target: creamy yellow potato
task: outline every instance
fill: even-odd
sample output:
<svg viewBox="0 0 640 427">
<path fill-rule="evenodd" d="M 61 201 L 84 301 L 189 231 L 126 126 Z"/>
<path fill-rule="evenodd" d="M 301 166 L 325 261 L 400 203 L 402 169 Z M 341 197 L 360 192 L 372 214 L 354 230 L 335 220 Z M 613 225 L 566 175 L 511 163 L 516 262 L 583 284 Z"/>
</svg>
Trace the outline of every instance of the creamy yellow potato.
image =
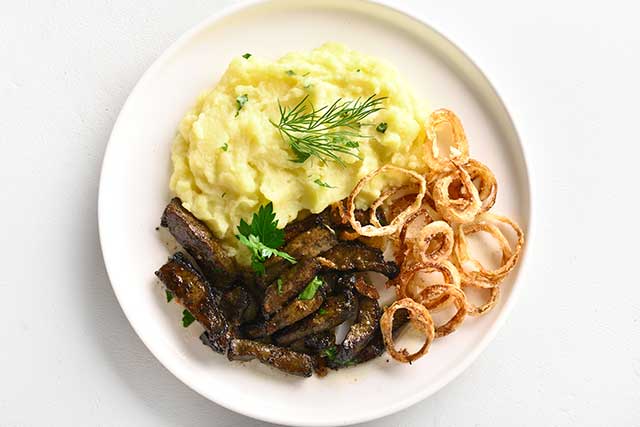
<svg viewBox="0 0 640 427">
<path fill-rule="evenodd" d="M 222 239 L 230 253 L 242 263 L 248 262 L 248 251 L 240 246 L 234 235 L 241 217 L 248 220 L 259 207 L 271 201 L 281 226 L 295 219 L 302 213 L 319 212 L 329 205 L 346 197 L 363 175 L 387 163 L 411 169 L 424 170 L 423 128 L 428 112 L 414 97 L 412 92 L 394 67 L 380 60 L 335 43 L 328 43 L 312 51 L 290 53 L 274 62 L 256 56 L 235 58 L 217 85 L 200 96 L 195 106 L 182 120 L 172 150 L 173 172 L 169 186 L 182 200 L 186 208 L 208 225 L 216 236 Z M 382 110 L 366 117 L 359 133 L 371 137 L 359 140 L 360 159 L 342 154 L 346 167 L 334 162 L 323 163 L 312 157 L 300 164 L 290 160 L 295 157 L 290 147 L 270 121 L 279 122 L 278 100 L 284 107 L 293 107 L 306 96 L 316 108 L 331 104 L 339 98 L 352 100 L 373 95 L 386 97 Z M 361 203 L 372 202 L 385 182 L 380 178 L 362 194 Z M 388 123 L 385 133 L 376 132 L 376 126 L 382 122 Z M 247 100 L 239 110 L 238 98 L 244 95 Z M 335 188 L 322 187 L 317 182 L 323 182 Z"/>
</svg>

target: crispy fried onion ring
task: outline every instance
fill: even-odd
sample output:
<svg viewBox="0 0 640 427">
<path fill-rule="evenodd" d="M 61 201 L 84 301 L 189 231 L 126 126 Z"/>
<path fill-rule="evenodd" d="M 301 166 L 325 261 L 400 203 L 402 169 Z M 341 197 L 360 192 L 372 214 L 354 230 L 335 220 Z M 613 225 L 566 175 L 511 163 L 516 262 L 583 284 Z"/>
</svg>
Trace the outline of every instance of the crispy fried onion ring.
<svg viewBox="0 0 640 427">
<path fill-rule="evenodd" d="M 409 184 L 399 187 L 394 187 L 384 190 L 378 198 L 372 204 L 370 208 L 370 223 L 377 227 L 382 227 L 379 221 L 377 213 L 387 200 L 391 201 L 387 214 L 387 217 L 394 218 L 412 204 L 420 188 L 420 184 Z"/>
<path fill-rule="evenodd" d="M 422 305 L 409 298 L 405 298 L 395 302 L 389 307 L 385 309 L 380 321 L 380 326 L 386 348 L 389 353 L 394 359 L 405 363 L 409 363 L 419 358 L 428 352 L 429 348 L 435 337 L 435 330 L 433 321 L 427 309 Z M 393 338 L 393 321 L 395 312 L 401 309 L 406 309 L 409 314 L 409 319 L 414 327 L 424 332 L 426 337 L 425 341 L 421 348 L 416 352 L 412 354 L 408 353 L 407 349 L 396 350 Z"/>
<path fill-rule="evenodd" d="M 379 299 L 380 297 L 379 293 L 375 287 L 371 284 L 366 281 L 365 278 L 360 275 L 356 277 L 355 285 L 354 286 L 357 292 L 372 299 Z"/>
<path fill-rule="evenodd" d="M 495 203 L 498 187 L 496 178 L 492 171 L 485 165 L 474 159 L 470 159 L 468 163 L 464 166 L 472 180 L 478 189 L 479 197 L 482 202 L 480 212 L 483 213 L 488 211 Z"/>
<path fill-rule="evenodd" d="M 358 234 L 371 237 L 378 236 L 390 235 L 396 232 L 409 216 L 415 212 L 421 207 L 422 201 L 426 192 L 426 182 L 425 178 L 413 171 L 390 165 L 386 165 L 364 176 L 356 185 L 347 200 L 347 213 L 349 221 L 352 227 Z M 416 180 L 419 185 L 419 190 L 415 197 L 415 201 L 393 219 L 385 226 L 367 225 L 363 226 L 355 217 L 355 199 L 366 184 L 378 175 L 388 171 L 396 171 L 407 175 Z"/>
<path fill-rule="evenodd" d="M 446 220 L 451 223 L 467 223 L 473 221 L 480 212 L 482 204 L 478 191 L 466 169 L 459 164 L 454 162 L 456 170 L 449 172 L 438 177 L 433 185 L 432 196 L 434 200 L 437 211 Z M 456 178 L 462 182 L 462 187 L 465 191 L 460 194 L 461 198 L 456 198 L 452 199 L 450 193 L 450 187 Z"/>
<path fill-rule="evenodd" d="M 400 266 L 402 266 L 407 258 L 412 247 L 410 243 L 413 239 L 407 237 L 408 231 L 416 220 L 422 217 L 424 218 L 424 224 L 427 225 L 433 221 L 433 218 L 427 209 L 423 207 L 421 209 L 409 216 L 398 232 L 396 236 L 393 236 L 393 244 L 394 256 L 396 263 Z"/>
<path fill-rule="evenodd" d="M 466 282 L 471 282 L 472 286 L 489 288 L 497 286 L 515 266 L 518 260 L 524 244 L 524 235 L 520 227 L 513 221 L 507 217 L 486 213 L 472 223 L 458 225 L 454 251 L 455 257 L 464 277 Z M 467 235 L 481 231 L 487 232 L 498 241 L 502 252 L 501 266 L 493 270 L 487 269 L 478 261 L 470 256 L 467 241 Z M 491 222 L 500 222 L 509 226 L 514 230 L 517 238 L 516 247 L 512 250 L 504 235 L 496 225 Z M 469 265 L 473 265 L 473 269 L 468 269 Z"/>
<path fill-rule="evenodd" d="M 465 287 L 475 287 L 482 288 L 489 292 L 489 295 L 487 300 L 484 304 L 476 305 L 470 302 L 467 297 L 467 310 L 469 315 L 476 317 L 485 314 L 491 310 L 495 306 L 499 299 L 500 295 L 500 288 L 497 286 L 487 289 L 482 286 L 477 286 L 476 282 L 463 280 L 461 284 L 463 291 Z"/>
<path fill-rule="evenodd" d="M 471 180 L 477 188 L 481 204 L 480 213 L 487 212 L 495 204 L 498 187 L 496 178 L 492 171 L 485 165 L 474 159 L 470 159 L 463 167 L 469 175 Z M 449 194 L 451 198 L 457 199 L 463 197 L 466 191 L 460 179 L 455 177 L 449 187 Z M 427 177 L 427 182 L 428 190 L 432 191 L 434 183 L 448 174 L 448 172 L 439 172 L 441 173 L 431 174 Z"/>
<path fill-rule="evenodd" d="M 418 280 L 414 280 L 417 274 L 421 272 L 425 273 L 440 272 L 444 279 L 444 285 L 450 285 L 460 288 L 461 280 L 458 270 L 450 261 L 441 261 L 439 262 L 425 262 L 417 263 L 408 268 L 404 269 L 399 276 L 395 279 L 394 284 L 397 286 L 396 291 L 398 298 L 411 298 L 417 301 L 421 300 L 420 293 L 424 287 L 434 286 L 432 284 L 425 284 Z M 450 303 L 450 296 L 447 294 L 430 302 L 430 310 L 437 310 L 444 307 Z"/>
<path fill-rule="evenodd" d="M 412 255 L 414 259 L 420 262 L 439 261 L 443 261 L 448 259 L 452 252 L 454 243 L 454 233 L 449 224 L 443 221 L 435 221 L 425 225 L 419 232 L 412 247 Z M 435 247 L 430 249 L 432 242 L 437 243 Z M 438 237 L 440 237 L 440 242 L 437 242 Z"/>
<path fill-rule="evenodd" d="M 461 123 L 458 117 L 451 111 L 444 109 L 439 109 L 431 113 L 429 120 L 426 126 L 426 162 L 430 169 L 437 171 L 443 170 L 451 168 L 451 160 L 456 160 L 464 164 L 469 160 L 469 151 L 467 139 Z M 448 156 L 441 156 L 439 151 L 438 144 L 437 127 L 447 123 L 451 126 L 452 145 Z"/>
<path fill-rule="evenodd" d="M 466 296 L 460 288 L 452 285 L 430 285 L 420 292 L 419 298 L 419 302 L 428 309 L 433 309 L 436 304 L 444 298 L 453 300 L 457 310 L 451 319 L 444 324 L 436 327 L 435 332 L 436 338 L 445 336 L 455 331 L 463 322 L 469 310 Z"/>
</svg>

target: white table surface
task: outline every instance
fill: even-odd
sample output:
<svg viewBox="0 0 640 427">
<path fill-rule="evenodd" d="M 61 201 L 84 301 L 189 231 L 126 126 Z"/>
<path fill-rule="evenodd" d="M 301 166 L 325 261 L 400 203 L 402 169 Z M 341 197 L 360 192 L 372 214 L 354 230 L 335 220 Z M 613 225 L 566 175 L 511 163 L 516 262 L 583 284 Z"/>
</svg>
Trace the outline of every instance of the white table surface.
<svg viewBox="0 0 640 427">
<path fill-rule="evenodd" d="M 638 8 L 630 1 L 587 2 L 553 1 L 413 1 L 413 10 L 456 42 L 478 63 L 505 98 L 526 146 L 534 172 L 536 229 L 525 288 L 507 324 L 475 363 L 441 392 L 405 411 L 366 425 L 376 426 L 640 425 L 640 284 L 637 256 L 639 197 L 637 192 L 640 112 L 640 29 Z M 59 426 L 266 426 L 213 404 L 188 389 L 157 362 L 134 333 L 117 304 L 106 275 L 98 243 L 96 209 L 99 171 L 103 152 L 116 116 L 139 77 L 156 57 L 184 31 L 230 1 L 201 0 L 188 2 L 64 1 L 5 3 L 0 14 L 0 208 L 2 235 L 0 293 L 4 300 L 0 315 L 0 426 L 54 425 Z"/>
</svg>

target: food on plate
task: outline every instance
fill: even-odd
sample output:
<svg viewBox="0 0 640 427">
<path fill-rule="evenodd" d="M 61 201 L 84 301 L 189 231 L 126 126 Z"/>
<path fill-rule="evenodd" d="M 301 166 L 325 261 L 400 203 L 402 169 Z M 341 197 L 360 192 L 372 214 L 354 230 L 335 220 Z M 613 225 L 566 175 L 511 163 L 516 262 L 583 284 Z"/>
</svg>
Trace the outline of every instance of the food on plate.
<svg viewBox="0 0 640 427">
<path fill-rule="evenodd" d="M 309 355 L 297 352 L 284 348 L 272 345 L 249 340 L 239 339 L 235 339 L 231 341 L 227 355 L 230 360 L 249 361 L 247 360 L 257 359 L 261 362 L 272 366 L 275 368 L 290 374 L 305 377 L 311 376 L 313 372 L 313 360 Z"/>
<path fill-rule="evenodd" d="M 225 353 L 231 338 L 235 335 L 233 328 L 222 309 L 220 295 L 180 251 L 172 256 L 170 260 L 155 273 L 172 294 L 206 330 L 209 334 L 217 352 Z"/>
<path fill-rule="evenodd" d="M 167 227 L 176 240 L 196 261 L 198 265 L 211 284 L 217 287 L 224 287 L 229 284 L 236 269 L 234 260 L 228 255 L 206 225 L 196 219 L 182 205 L 180 199 L 174 198 L 165 209 L 161 219 L 161 226 Z"/>
<path fill-rule="evenodd" d="M 193 108 L 182 119 L 171 153 L 173 168 L 170 187 L 186 208 L 206 224 L 231 254 L 242 264 L 248 264 L 250 255 L 234 236 L 240 219 L 247 219 L 262 206 L 272 202 L 280 224 L 287 224 L 298 218 L 301 212 L 319 213 L 327 206 L 346 197 L 359 178 L 385 164 L 425 171 L 421 133 L 428 113 L 394 67 L 383 61 L 336 43 L 329 43 L 311 51 L 290 53 L 275 61 L 264 59 L 257 54 L 233 59 L 215 87 L 201 95 Z M 361 196 L 374 200 L 383 183 L 378 183 Z M 308 126 L 314 111 L 313 124 L 317 128 L 297 133 L 300 126 Z M 377 129 L 381 123 L 387 124 L 384 132 Z"/>
<path fill-rule="evenodd" d="M 497 199 L 497 179 L 488 166 L 472 158 L 466 134 L 458 115 L 444 108 L 428 113 L 391 65 L 332 42 L 310 52 L 289 54 L 274 62 L 247 55 L 234 59 L 218 85 L 200 97 L 195 107 L 183 119 L 172 150 L 173 171 L 170 186 L 176 195 L 167 205 L 160 222 L 182 247 L 155 273 L 166 288 L 167 301 L 175 301 L 184 307 L 182 323 L 185 327 L 196 321 L 203 327 L 201 342 L 231 360 L 256 360 L 292 375 L 305 377 L 360 364 L 387 353 L 397 361 L 410 363 L 426 355 L 435 341 L 456 331 L 468 319 L 486 314 L 498 303 L 501 283 L 516 266 L 524 244 L 524 234 L 515 221 L 491 211 Z M 498 266 L 489 265 L 478 256 L 469 236 L 483 232 L 494 241 L 501 259 Z M 410 326 L 424 334 L 424 343 L 412 354 L 395 341 Z M 383 303 L 381 285 L 394 290 L 395 301 Z M 471 299 L 471 289 L 483 291 L 485 300 Z M 337 328 L 344 325 L 347 334 L 337 342 Z"/>
</svg>

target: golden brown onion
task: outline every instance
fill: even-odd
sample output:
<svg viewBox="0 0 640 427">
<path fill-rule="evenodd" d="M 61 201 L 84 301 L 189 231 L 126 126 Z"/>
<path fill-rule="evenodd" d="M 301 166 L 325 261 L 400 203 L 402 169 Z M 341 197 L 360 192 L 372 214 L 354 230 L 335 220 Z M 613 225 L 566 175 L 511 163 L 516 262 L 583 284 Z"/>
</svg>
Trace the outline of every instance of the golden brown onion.
<svg viewBox="0 0 640 427">
<path fill-rule="evenodd" d="M 426 128 L 426 160 L 427 164 L 431 170 L 438 171 L 451 168 L 451 160 L 455 160 L 464 164 L 469 160 L 469 151 L 467 139 L 461 123 L 458 117 L 451 111 L 444 109 L 440 109 L 431 113 Z M 447 156 L 441 155 L 446 153 L 439 153 L 438 142 L 437 128 L 444 124 L 449 124 L 451 128 L 452 144 L 450 151 Z"/>
<path fill-rule="evenodd" d="M 435 333 L 434 324 L 428 310 L 422 305 L 409 298 L 405 298 L 395 302 L 389 307 L 385 309 L 380 321 L 380 326 L 385 345 L 388 352 L 394 359 L 404 363 L 409 363 L 416 360 L 428 352 L 429 348 L 435 337 Z M 396 350 L 393 338 L 393 321 L 395 312 L 401 309 L 406 309 L 409 314 L 409 318 L 413 326 L 425 333 L 425 342 L 419 350 L 413 354 L 409 354 L 407 349 Z"/>
<path fill-rule="evenodd" d="M 454 163 L 456 170 L 440 176 L 433 185 L 432 196 L 434 200 L 437 211 L 448 223 L 467 223 L 473 221 L 480 211 L 482 206 L 478 191 L 473 183 L 469 174 L 461 165 Z M 460 194 L 461 198 L 456 198 L 452 199 L 450 193 L 450 186 L 457 178 L 461 181 L 464 194 Z"/>
<path fill-rule="evenodd" d="M 455 255 L 464 275 L 466 279 L 473 282 L 479 287 L 492 287 L 487 284 L 492 284 L 495 286 L 501 282 L 504 278 L 515 266 L 517 262 L 524 244 L 524 234 L 518 225 L 513 221 L 507 217 L 485 213 L 474 222 L 460 225 L 457 230 L 456 240 L 454 246 Z M 500 245 L 502 252 L 502 260 L 501 265 L 497 269 L 491 270 L 486 268 L 478 261 L 469 255 L 467 240 L 467 235 L 478 232 L 483 231 L 488 233 L 496 239 Z M 490 222 L 500 222 L 509 225 L 514 231 L 517 237 L 517 241 L 514 250 L 511 249 L 507 240 L 499 229 Z M 471 262 L 477 269 L 468 271 L 466 267 Z"/>
<path fill-rule="evenodd" d="M 420 292 L 419 299 L 420 303 L 430 310 L 434 309 L 436 305 L 440 304 L 439 301 L 446 299 L 453 299 L 456 306 L 457 310 L 451 319 L 444 324 L 436 327 L 435 332 L 436 338 L 445 336 L 456 330 L 463 322 L 468 312 L 468 305 L 466 297 L 463 291 L 458 287 L 451 285 L 441 285 L 430 285 Z"/>
<path fill-rule="evenodd" d="M 371 237 L 389 235 L 395 233 L 408 217 L 419 209 L 426 192 L 426 182 L 424 178 L 416 172 L 391 165 L 385 165 L 363 177 L 356 185 L 347 200 L 347 213 L 349 221 L 353 229 L 361 235 Z M 355 199 L 366 184 L 378 175 L 388 171 L 393 171 L 405 174 L 416 180 L 419 186 L 419 190 L 415 197 L 415 201 L 393 219 L 389 221 L 389 224 L 385 226 L 367 225 L 363 226 L 355 217 Z"/>
<path fill-rule="evenodd" d="M 420 271 L 424 273 L 439 272 L 443 275 L 444 285 L 451 285 L 455 287 L 460 287 L 460 276 L 455 266 L 450 261 L 441 261 L 439 262 L 425 262 L 417 263 L 409 267 L 404 267 L 397 279 L 393 282 L 397 286 L 396 291 L 398 298 L 412 298 L 418 300 L 422 288 L 434 285 L 432 283 L 426 284 L 421 281 L 413 280 Z M 436 310 L 448 305 L 450 299 L 448 295 L 444 295 L 436 301 L 431 304 L 431 309 Z"/>
<path fill-rule="evenodd" d="M 471 179 L 474 183 L 479 182 L 475 185 L 478 189 L 479 197 L 482 203 L 480 211 L 481 213 L 486 212 L 494 205 L 496 199 L 498 187 L 497 181 L 492 171 L 485 165 L 474 159 L 470 159 L 465 167 Z"/>
<path fill-rule="evenodd" d="M 419 232 L 412 247 L 413 259 L 422 262 L 434 261 L 435 262 L 447 260 L 452 252 L 454 241 L 454 233 L 449 224 L 443 221 L 435 221 L 425 225 Z M 441 240 L 440 245 L 429 252 L 430 244 L 438 239 L 439 236 Z"/>
<path fill-rule="evenodd" d="M 488 288 L 488 290 L 486 286 L 478 286 L 479 281 L 466 281 L 464 279 L 461 285 L 463 290 L 466 287 L 472 287 L 481 288 L 485 290 L 485 292 L 489 292 L 489 296 L 485 303 L 480 305 L 476 305 L 470 302 L 467 297 L 467 303 L 468 315 L 476 317 L 485 314 L 491 310 L 495 306 L 499 299 L 500 294 L 500 290 L 499 286 L 495 286 Z"/>
<path fill-rule="evenodd" d="M 407 235 L 408 231 L 412 224 L 418 219 L 422 217 L 424 218 L 424 223 L 428 224 L 432 222 L 432 217 L 429 215 L 427 210 L 423 207 L 408 217 L 396 235 L 392 237 L 393 241 L 394 255 L 397 265 L 402 266 L 405 262 L 405 260 L 410 253 L 412 246 L 411 242 L 416 239 L 408 238 Z"/>
</svg>

